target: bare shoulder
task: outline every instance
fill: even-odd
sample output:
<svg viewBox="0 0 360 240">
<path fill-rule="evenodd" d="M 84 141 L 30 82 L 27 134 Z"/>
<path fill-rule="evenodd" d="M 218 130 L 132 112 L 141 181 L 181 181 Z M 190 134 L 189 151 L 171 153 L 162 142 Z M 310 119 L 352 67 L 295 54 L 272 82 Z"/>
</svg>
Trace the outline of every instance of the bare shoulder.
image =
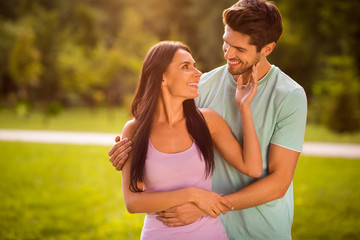
<svg viewBox="0 0 360 240">
<path fill-rule="evenodd" d="M 203 115 L 205 119 L 208 124 L 211 122 L 216 121 L 219 119 L 217 118 L 221 118 L 214 110 L 207 108 L 199 108 L 200 111 Z"/>
<path fill-rule="evenodd" d="M 136 119 L 132 119 L 127 122 L 126 123 L 123 128 L 122 133 L 122 138 L 126 138 L 131 139 L 134 137 L 136 129 L 138 126 L 138 121 Z"/>
<path fill-rule="evenodd" d="M 207 108 L 199 108 L 200 111 L 203 115 L 205 119 L 209 129 L 212 135 L 218 128 L 220 128 L 223 123 L 225 122 L 221 116 L 217 114 L 214 110 Z"/>
</svg>

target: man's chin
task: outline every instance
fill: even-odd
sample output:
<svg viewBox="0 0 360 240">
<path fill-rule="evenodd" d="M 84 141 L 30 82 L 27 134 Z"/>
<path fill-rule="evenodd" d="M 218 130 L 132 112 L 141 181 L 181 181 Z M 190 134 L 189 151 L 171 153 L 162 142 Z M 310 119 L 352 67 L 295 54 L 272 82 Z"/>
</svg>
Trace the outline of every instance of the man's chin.
<svg viewBox="0 0 360 240">
<path fill-rule="evenodd" d="M 237 69 L 232 69 L 231 67 L 227 66 L 227 69 L 230 74 L 234 76 L 239 75 L 248 74 L 252 71 L 252 67 L 250 67 L 246 69 L 241 69 L 235 70 Z"/>
<path fill-rule="evenodd" d="M 233 75 L 239 75 L 239 70 L 234 69 L 232 68 L 228 65 L 227 64 L 227 69 L 230 74 Z"/>
</svg>

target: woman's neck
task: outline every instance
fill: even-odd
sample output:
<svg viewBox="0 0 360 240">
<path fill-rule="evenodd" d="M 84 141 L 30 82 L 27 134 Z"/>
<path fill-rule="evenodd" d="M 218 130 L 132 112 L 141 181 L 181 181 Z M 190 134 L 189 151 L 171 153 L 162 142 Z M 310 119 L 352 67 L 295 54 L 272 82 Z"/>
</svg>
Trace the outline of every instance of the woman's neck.
<svg viewBox="0 0 360 240">
<path fill-rule="evenodd" d="M 183 100 L 181 99 L 176 98 L 168 96 L 164 96 L 164 94 L 162 94 L 159 98 L 158 104 L 154 115 L 154 123 L 166 124 L 170 127 L 173 127 L 178 123 L 184 120 L 185 116 L 184 117 L 183 104 Z"/>
</svg>

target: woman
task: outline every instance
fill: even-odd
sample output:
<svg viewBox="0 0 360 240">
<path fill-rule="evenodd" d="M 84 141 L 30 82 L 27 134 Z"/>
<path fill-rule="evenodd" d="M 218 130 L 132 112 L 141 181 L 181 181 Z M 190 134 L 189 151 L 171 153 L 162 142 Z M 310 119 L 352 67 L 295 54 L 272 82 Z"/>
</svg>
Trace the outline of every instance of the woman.
<svg viewBox="0 0 360 240">
<path fill-rule="evenodd" d="M 233 136 L 225 121 L 211 109 L 197 109 L 193 99 L 198 96 L 197 85 L 202 73 L 196 69 L 195 63 L 187 46 L 178 42 L 160 42 L 151 48 L 144 61 L 139 83 L 131 108 L 134 119 L 126 123 L 121 136 L 133 140 L 133 151 L 123 169 L 123 193 L 126 206 L 130 213 L 147 213 L 142 233 L 142 239 L 228 239 L 218 216 L 232 209 L 232 204 L 224 197 L 211 191 L 211 175 L 214 168 L 213 151 L 213 144 L 228 162 L 238 170 L 252 177 L 260 177 L 262 169 L 262 163 L 259 145 L 253 125 L 250 104 L 256 91 L 257 83 L 254 76 L 246 88 L 242 89 L 240 82 L 236 95 L 236 100 L 242 117 L 245 146 L 244 150 Z M 180 227 L 167 227 L 157 220 L 155 213 L 188 202 L 192 202 L 209 215 L 189 225 Z"/>
</svg>

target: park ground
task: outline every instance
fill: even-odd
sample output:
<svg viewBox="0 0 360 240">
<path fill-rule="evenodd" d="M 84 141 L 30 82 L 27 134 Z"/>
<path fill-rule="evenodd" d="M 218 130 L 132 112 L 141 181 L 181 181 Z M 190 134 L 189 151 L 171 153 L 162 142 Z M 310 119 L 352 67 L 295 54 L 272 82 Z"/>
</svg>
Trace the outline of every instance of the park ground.
<svg viewBox="0 0 360 240">
<path fill-rule="evenodd" d="M 87 113 L 67 113 L 47 123 L 46 129 L 38 121 L 31 118 L 25 122 L 0 113 L 0 137 L 13 135 L 13 139 L 0 139 L 0 168 L 3 172 L 0 176 L 0 239 L 138 239 L 143 222 L 144 214 L 128 214 L 122 198 L 121 173 L 114 170 L 108 160 L 107 153 L 113 142 L 114 135 L 121 132 L 121 127 L 126 120 L 120 113 L 116 113 L 116 118 L 111 124 L 96 115 L 87 119 Z M 324 129 L 310 126 L 311 131 L 307 135 L 303 153 L 300 158 L 294 178 L 294 196 L 295 210 L 292 234 L 294 240 L 310 239 L 360 239 L 360 207 L 358 203 L 360 196 L 360 183 L 357 178 L 360 168 L 360 156 L 328 156 L 331 152 L 346 146 L 345 152 L 358 151 L 360 142 L 357 134 L 350 136 L 338 136 L 327 133 Z M 322 152 L 324 156 L 316 155 L 311 148 L 320 149 L 325 146 L 331 146 Z M 35 136 L 38 140 L 24 139 L 25 134 Z M 323 140 L 339 140 L 340 144 L 335 141 L 325 144 Z M 319 131 L 325 136 L 311 136 L 311 133 L 318 135 Z M 100 126 L 96 132 L 91 131 L 95 126 Z M 103 126 L 99 124 L 106 124 L 111 126 Z"/>
</svg>

